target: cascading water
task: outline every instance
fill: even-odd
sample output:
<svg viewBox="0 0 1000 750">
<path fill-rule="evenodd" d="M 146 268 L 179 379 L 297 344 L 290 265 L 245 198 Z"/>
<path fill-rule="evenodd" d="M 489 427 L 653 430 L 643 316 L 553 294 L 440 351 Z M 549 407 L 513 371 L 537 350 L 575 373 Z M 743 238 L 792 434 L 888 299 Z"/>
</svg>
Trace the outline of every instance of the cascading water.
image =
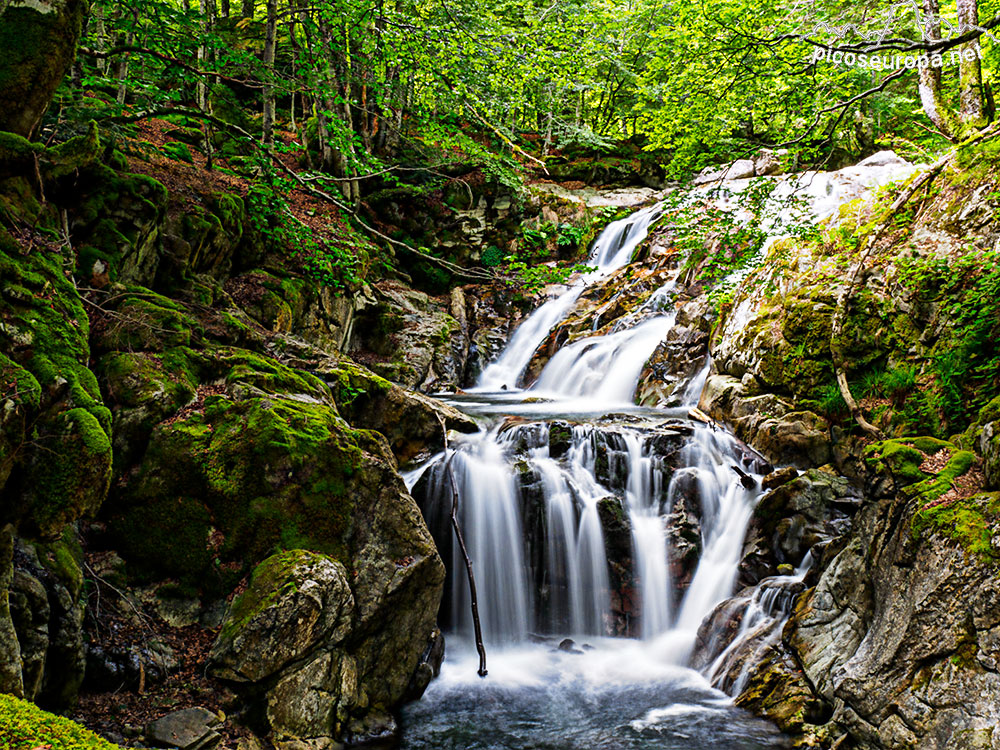
<svg viewBox="0 0 1000 750">
<path fill-rule="evenodd" d="M 783 746 L 773 728 L 736 709 L 718 686 L 738 691 L 747 674 L 735 655 L 746 644 L 774 638 L 806 570 L 766 580 L 742 602 L 742 629 L 734 642 L 709 644 L 713 660 L 701 674 L 687 667 L 701 623 L 732 593 L 747 526 L 759 496 L 760 476 L 767 464 L 726 432 L 688 419 L 688 408 L 696 403 L 709 372 L 709 361 L 681 389 L 683 408 L 657 411 L 634 407 L 633 398 L 643 367 L 674 325 L 674 279 L 655 292 L 640 309 L 620 318 L 608 332 L 568 343 L 555 353 L 527 391 L 516 387 L 537 349 L 580 298 L 585 288 L 628 262 L 663 208 L 654 206 L 609 226 L 596 241 L 590 262 L 598 268 L 538 308 L 516 331 L 501 357 L 484 372 L 472 396 L 452 397 L 449 402 L 482 416 L 490 425 L 477 435 L 454 438 L 450 456 L 440 455 L 408 478 L 450 572 L 441 620 L 452 633 L 441 675 L 403 715 L 405 748 L 704 748 L 760 748 Z M 471 614 L 464 569 L 458 559 L 450 519 L 453 497 L 448 472 L 454 472 L 460 520 L 474 567 L 482 625 L 489 652 L 489 677 L 478 679 L 471 642 Z M 815 177 L 807 184 L 790 180 L 781 190 L 806 190 L 820 207 L 856 196 L 831 177 Z M 697 526 L 682 531 L 700 550 L 696 564 L 686 569 L 671 544 L 676 508 L 697 516 Z"/>
<path fill-rule="evenodd" d="M 662 207 L 658 204 L 639 211 L 628 217 L 613 222 L 606 227 L 595 241 L 588 263 L 596 269 L 583 276 L 574 284 L 543 304 L 517 328 L 501 356 L 483 371 L 477 384 L 477 389 L 487 391 L 516 387 L 533 354 L 548 335 L 552 328 L 566 316 L 586 287 L 628 263 L 639 244 L 647 237 L 650 227 L 662 214 Z"/>
</svg>

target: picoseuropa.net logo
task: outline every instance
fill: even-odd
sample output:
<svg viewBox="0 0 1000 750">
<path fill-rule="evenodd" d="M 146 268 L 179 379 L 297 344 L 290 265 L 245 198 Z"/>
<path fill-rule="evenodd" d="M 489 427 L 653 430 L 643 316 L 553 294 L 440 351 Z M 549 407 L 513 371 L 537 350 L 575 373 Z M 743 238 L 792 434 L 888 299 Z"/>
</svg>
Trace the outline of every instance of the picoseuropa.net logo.
<svg viewBox="0 0 1000 750">
<path fill-rule="evenodd" d="M 815 45 L 810 56 L 810 63 L 825 63 L 838 66 L 890 71 L 930 67 L 939 68 L 983 58 L 980 40 L 984 37 L 998 41 L 987 28 L 959 21 L 955 22 L 923 11 L 914 0 L 909 0 L 890 7 L 873 22 L 866 24 L 847 24 L 838 26 L 823 22 L 817 23 L 808 37 Z M 919 42 L 930 45 L 960 38 L 970 32 L 978 32 L 978 36 L 965 44 L 945 50 L 895 51 L 886 47 L 905 47 L 908 43 Z M 909 25 L 907 19 L 911 19 L 919 34 L 919 40 L 897 33 Z"/>
</svg>

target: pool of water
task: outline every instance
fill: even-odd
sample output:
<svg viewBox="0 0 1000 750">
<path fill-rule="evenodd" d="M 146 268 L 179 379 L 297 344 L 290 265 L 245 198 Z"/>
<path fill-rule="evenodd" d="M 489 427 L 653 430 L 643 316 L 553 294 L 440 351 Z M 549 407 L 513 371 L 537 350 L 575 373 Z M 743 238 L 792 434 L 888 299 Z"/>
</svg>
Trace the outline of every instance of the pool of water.
<svg viewBox="0 0 1000 750">
<path fill-rule="evenodd" d="M 403 708 L 401 749 L 412 750 L 759 750 L 789 747 L 775 727 L 734 706 L 728 696 L 711 688 L 700 673 L 670 663 L 669 642 L 584 638 L 573 643 L 573 652 L 559 650 L 555 641 L 488 650 L 488 677 L 477 676 L 478 658 L 469 645 L 452 638 L 440 678 L 433 681 L 422 699 Z"/>
</svg>

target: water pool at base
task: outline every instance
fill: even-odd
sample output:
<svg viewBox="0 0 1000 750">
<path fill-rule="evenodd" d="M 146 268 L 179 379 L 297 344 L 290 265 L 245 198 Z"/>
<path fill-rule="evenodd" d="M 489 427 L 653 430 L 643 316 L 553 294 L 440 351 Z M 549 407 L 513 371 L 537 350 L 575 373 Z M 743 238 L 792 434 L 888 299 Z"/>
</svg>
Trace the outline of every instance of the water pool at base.
<svg viewBox="0 0 1000 750">
<path fill-rule="evenodd" d="M 732 705 L 732 699 L 711 687 L 704 677 L 691 669 L 668 664 L 672 643 L 620 639 L 582 638 L 574 643 L 577 654 L 558 650 L 559 641 L 488 650 L 488 677 L 477 676 L 478 657 L 470 647 L 452 637 L 440 677 L 432 682 L 422 699 L 405 707 L 401 717 L 402 750 L 762 750 L 789 746 L 773 726 Z"/>
</svg>

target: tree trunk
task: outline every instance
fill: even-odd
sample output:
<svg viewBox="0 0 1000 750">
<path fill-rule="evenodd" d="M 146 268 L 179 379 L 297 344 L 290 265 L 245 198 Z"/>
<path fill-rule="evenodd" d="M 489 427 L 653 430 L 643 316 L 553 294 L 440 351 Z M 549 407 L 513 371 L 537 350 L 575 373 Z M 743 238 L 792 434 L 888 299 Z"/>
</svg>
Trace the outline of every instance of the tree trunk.
<svg viewBox="0 0 1000 750">
<path fill-rule="evenodd" d="M 269 148 L 274 142 L 273 130 L 275 117 L 274 62 L 275 62 L 276 50 L 277 0 L 267 0 L 267 18 L 263 56 L 265 83 L 263 93 L 263 106 L 262 119 L 263 141 Z"/>
<path fill-rule="evenodd" d="M 254 7 L 255 5 L 254 0 L 242 0 L 242 6 L 241 17 L 248 19 L 253 19 L 254 15 Z"/>
<path fill-rule="evenodd" d="M 959 70 L 960 82 L 960 119 L 964 125 L 971 127 L 981 127 L 985 125 L 983 88 L 981 66 L 979 56 L 980 49 L 978 41 L 963 46 Z M 960 32 L 969 29 L 979 24 L 978 0 L 956 0 Z"/>
<path fill-rule="evenodd" d="M 942 68 L 938 66 L 927 65 L 919 68 L 918 75 L 918 86 L 921 102 L 924 112 L 938 130 L 949 139 L 953 136 L 951 124 L 942 99 Z M 941 38 L 940 19 L 940 9 L 938 0 L 922 0 L 922 8 L 924 12 L 925 26 L 924 31 L 926 40 L 936 40 Z"/>
<path fill-rule="evenodd" d="M 220 0 L 220 17 L 229 19 L 230 14 L 230 0 Z"/>
</svg>

